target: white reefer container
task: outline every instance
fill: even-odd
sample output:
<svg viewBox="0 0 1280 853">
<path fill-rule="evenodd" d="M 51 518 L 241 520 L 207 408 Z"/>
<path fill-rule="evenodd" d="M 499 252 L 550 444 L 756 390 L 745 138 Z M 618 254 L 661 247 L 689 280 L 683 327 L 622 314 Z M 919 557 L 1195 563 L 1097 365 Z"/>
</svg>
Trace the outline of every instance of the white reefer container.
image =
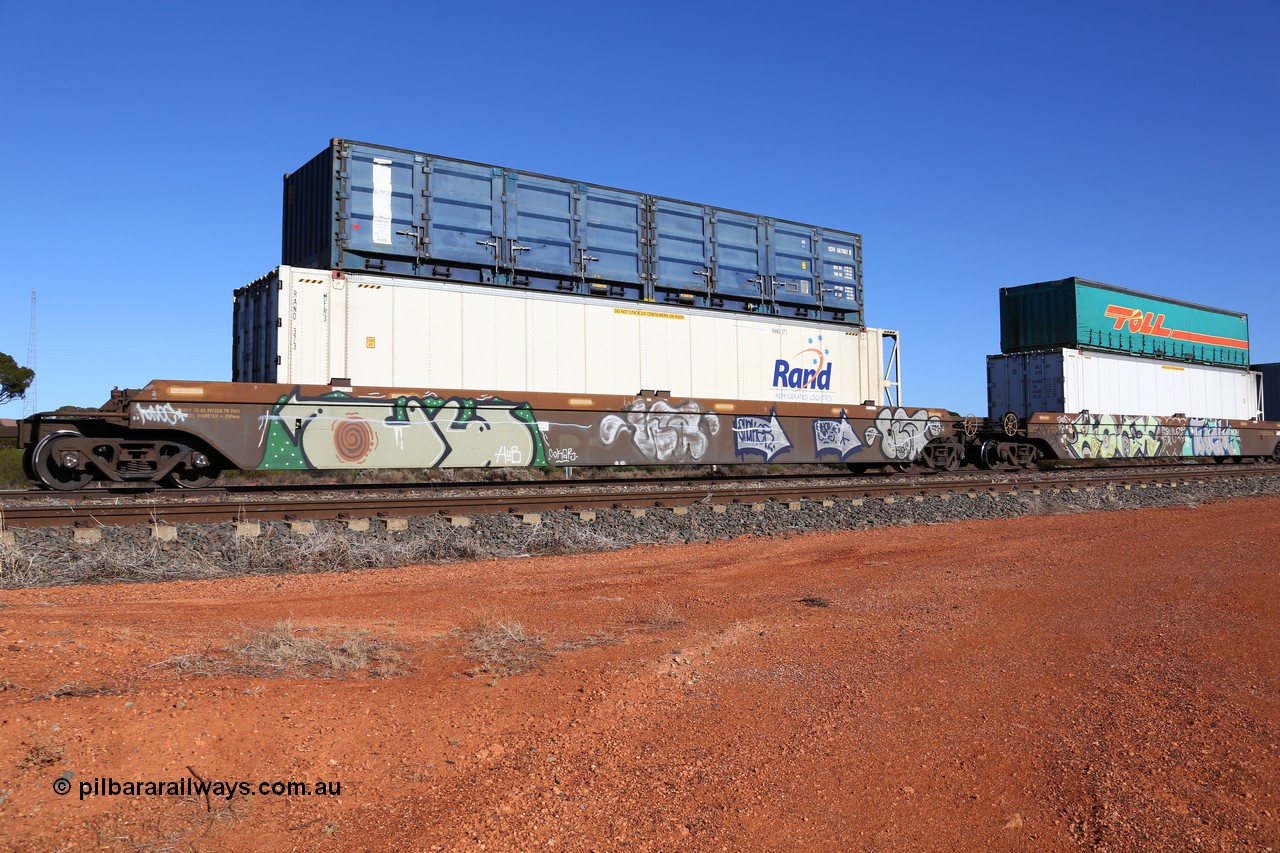
<svg viewBox="0 0 1280 853">
<path fill-rule="evenodd" d="M 1052 412 L 1168 416 L 1182 414 L 1188 417 L 1251 419 L 1259 417 L 1257 375 L 1244 370 L 1167 361 L 1074 349 L 1056 349 L 1044 351 L 987 356 L 989 417 L 995 420 L 1012 411 L 1023 419 L 1036 412 Z"/>
<path fill-rule="evenodd" d="M 235 293 L 233 381 L 296 384 L 349 384 L 493 391 L 635 395 L 642 390 L 666 391 L 675 397 L 835 404 L 894 403 L 897 397 L 896 375 L 886 381 L 886 363 L 896 372 L 896 332 L 844 325 L 587 296 L 468 285 L 444 281 L 352 274 L 284 266 Z"/>
</svg>

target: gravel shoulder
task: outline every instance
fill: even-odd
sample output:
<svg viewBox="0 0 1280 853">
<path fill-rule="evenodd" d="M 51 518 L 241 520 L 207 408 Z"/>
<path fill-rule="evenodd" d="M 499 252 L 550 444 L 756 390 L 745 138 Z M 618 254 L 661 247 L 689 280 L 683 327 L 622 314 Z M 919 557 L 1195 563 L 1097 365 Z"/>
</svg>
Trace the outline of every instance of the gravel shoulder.
<svg viewBox="0 0 1280 853">
<path fill-rule="evenodd" d="M 1265 495 L 1184 506 L 978 520 L 630 547 L 605 553 L 503 559 L 357 571 L 8 590 L 0 593 L 0 846 L 11 849 L 638 849 L 642 850 L 799 849 L 1269 849 L 1280 844 L 1280 500 Z M 169 781 L 196 776 L 210 780 L 341 782 L 340 796 L 79 796 L 81 783 L 100 779 Z"/>
</svg>

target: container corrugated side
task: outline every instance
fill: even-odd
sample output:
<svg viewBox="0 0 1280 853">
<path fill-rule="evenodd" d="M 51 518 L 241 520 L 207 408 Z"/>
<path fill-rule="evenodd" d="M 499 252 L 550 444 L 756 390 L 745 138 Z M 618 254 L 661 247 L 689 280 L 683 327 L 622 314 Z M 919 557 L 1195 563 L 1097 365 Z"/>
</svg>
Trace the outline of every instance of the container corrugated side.
<svg viewBox="0 0 1280 853">
<path fill-rule="evenodd" d="M 884 399 L 883 331 L 794 319 L 736 314 L 679 306 L 659 306 L 570 294 L 532 293 L 442 281 L 280 267 L 274 320 L 279 326 L 277 334 L 245 338 L 244 346 L 261 345 L 263 352 L 237 352 L 237 361 L 256 366 L 275 364 L 277 383 L 325 384 L 336 378 L 353 384 L 527 392 L 633 395 L 646 389 L 683 397 L 851 405 Z"/>
<path fill-rule="evenodd" d="M 1093 349 L 1131 355 L 1245 368 L 1249 363 L 1248 315 L 1147 294 L 1077 278 L 1067 279 L 1006 288 L 1000 290 L 1001 351 L 1007 353 L 1062 347 Z"/>
<path fill-rule="evenodd" d="M 237 290 L 233 297 L 232 382 L 275 383 L 277 372 L 278 334 L 280 324 L 278 308 L 279 278 L 275 271 Z"/>
<path fill-rule="evenodd" d="M 282 256 L 285 265 L 441 279 L 691 306 L 829 320 L 857 325 L 863 322 L 861 236 L 853 233 L 441 156 L 335 139 L 328 148 L 285 179 Z"/>
<path fill-rule="evenodd" d="M 1240 369 L 1179 363 L 1072 349 L 988 356 L 988 418 L 998 419 L 1010 411 L 1025 419 L 1035 412 L 1088 412 L 1112 414 L 1248 419 L 1259 417 L 1256 374 Z"/>
</svg>

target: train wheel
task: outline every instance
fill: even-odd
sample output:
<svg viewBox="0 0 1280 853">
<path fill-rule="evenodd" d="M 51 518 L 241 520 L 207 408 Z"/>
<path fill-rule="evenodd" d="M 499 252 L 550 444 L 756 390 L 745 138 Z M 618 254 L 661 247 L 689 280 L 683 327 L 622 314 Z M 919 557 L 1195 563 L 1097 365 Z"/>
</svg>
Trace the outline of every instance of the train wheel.
<svg viewBox="0 0 1280 853">
<path fill-rule="evenodd" d="M 1270 459 L 1270 461 L 1277 464 L 1280 464 L 1280 443 L 1279 441 L 1273 450 Z"/>
<path fill-rule="evenodd" d="M 172 487 L 188 489 L 203 488 L 213 484 L 218 478 L 220 474 L 220 469 L 212 464 L 208 458 L 202 453 L 196 452 L 194 456 L 197 463 L 203 463 L 196 467 L 182 465 L 175 469 L 163 478 L 163 483 Z"/>
<path fill-rule="evenodd" d="M 81 438 L 79 433 L 71 431 L 59 431 L 44 436 L 36 445 L 30 457 L 29 472 L 33 478 L 48 488 L 61 491 L 73 491 L 85 487 L 93 478 L 92 473 L 83 467 L 85 462 L 68 445 L 69 441 Z M 63 463 L 70 462 L 70 466 Z"/>
<path fill-rule="evenodd" d="M 979 449 L 978 454 L 977 464 L 980 469 L 987 470 L 993 470 L 1000 467 L 999 449 L 996 441 L 988 440 L 983 442 Z"/>
<path fill-rule="evenodd" d="M 938 443 L 932 443 L 926 446 L 924 459 L 933 473 L 946 473 L 953 472 L 960 467 L 964 453 L 963 448 L 955 441 L 945 441 Z"/>
</svg>

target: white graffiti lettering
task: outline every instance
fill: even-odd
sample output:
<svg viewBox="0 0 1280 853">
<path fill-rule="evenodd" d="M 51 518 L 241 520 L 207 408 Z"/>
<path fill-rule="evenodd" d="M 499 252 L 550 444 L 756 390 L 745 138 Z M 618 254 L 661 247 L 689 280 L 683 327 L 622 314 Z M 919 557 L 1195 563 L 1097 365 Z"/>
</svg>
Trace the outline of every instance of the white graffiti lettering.
<svg viewBox="0 0 1280 853">
<path fill-rule="evenodd" d="M 495 454 L 494 458 L 498 465 L 505 466 L 515 466 L 524 464 L 523 455 L 519 446 L 512 445 L 500 447 Z"/>
<path fill-rule="evenodd" d="M 173 425 L 183 422 L 188 418 L 188 414 L 182 410 L 174 407 L 168 403 L 163 404 L 137 405 L 136 413 L 143 423 L 157 423 Z"/>
<path fill-rule="evenodd" d="M 567 465 L 578 460 L 578 455 L 575 449 L 571 448 L 549 448 L 547 451 L 548 463 L 555 465 Z"/>
</svg>

